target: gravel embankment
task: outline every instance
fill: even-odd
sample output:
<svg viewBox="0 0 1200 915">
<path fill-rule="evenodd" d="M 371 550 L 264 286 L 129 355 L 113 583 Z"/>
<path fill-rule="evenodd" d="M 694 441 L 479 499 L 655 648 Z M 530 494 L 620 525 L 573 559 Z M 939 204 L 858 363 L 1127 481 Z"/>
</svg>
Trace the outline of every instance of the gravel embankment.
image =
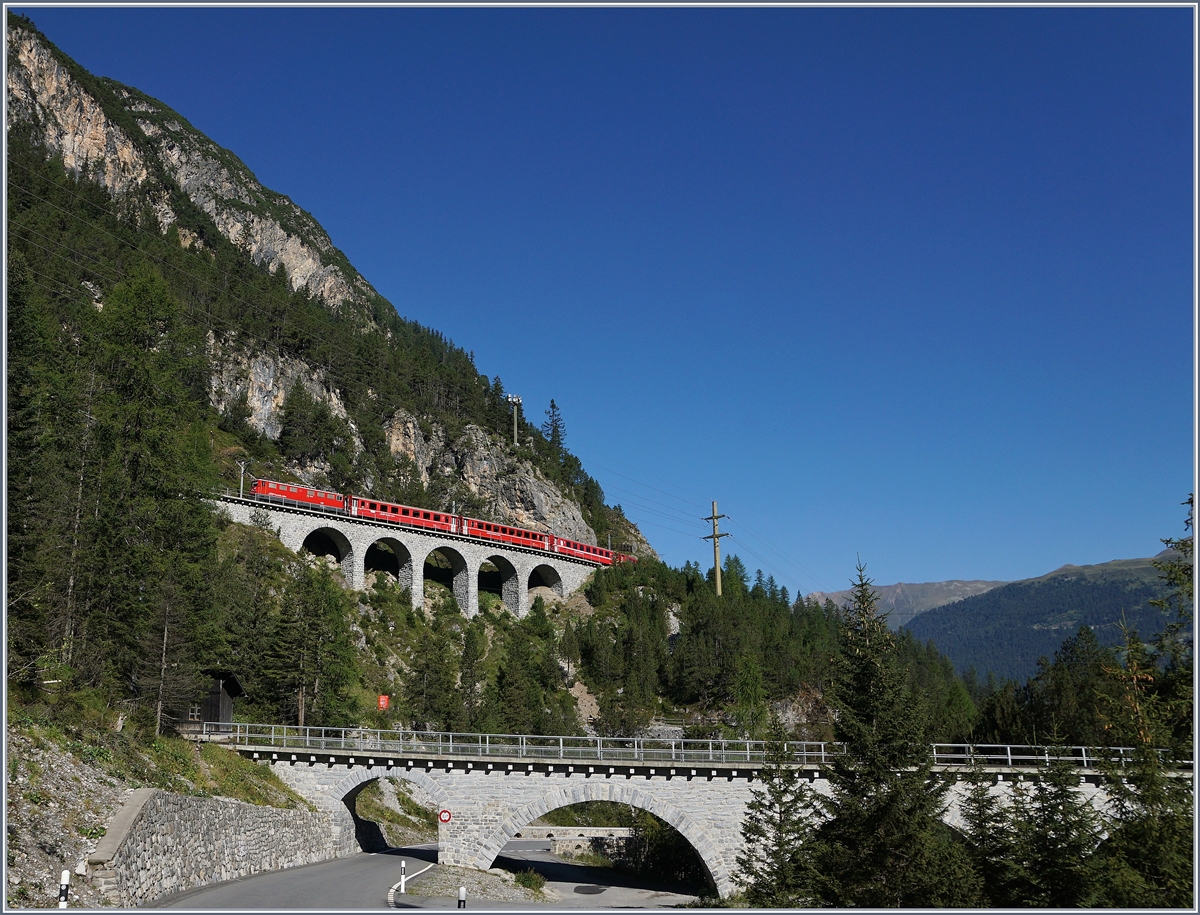
<svg viewBox="0 0 1200 915">
<path fill-rule="evenodd" d="M 495 868 L 486 872 L 452 866 L 438 866 L 408 882 L 406 889 L 412 895 L 456 898 L 460 887 L 466 887 L 468 901 L 474 899 L 522 902 L 528 901 L 543 902 L 553 901 L 549 897 L 516 884 L 512 874 Z"/>
<path fill-rule="evenodd" d="M 54 743 L 6 728 L 7 767 L 6 772 L 7 813 L 6 858 L 6 901 L 9 908 L 57 907 L 60 873 L 65 869 L 72 872 L 69 906 L 95 908 L 107 903 L 76 871 L 96 847 L 104 829 L 133 789 Z"/>
</svg>

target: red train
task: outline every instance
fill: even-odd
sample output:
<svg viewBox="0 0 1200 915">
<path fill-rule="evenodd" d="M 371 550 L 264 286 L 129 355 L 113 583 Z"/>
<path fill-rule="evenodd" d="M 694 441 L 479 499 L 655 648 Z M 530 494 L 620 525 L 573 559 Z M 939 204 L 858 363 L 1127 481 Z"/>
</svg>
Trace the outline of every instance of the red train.
<svg viewBox="0 0 1200 915">
<path fill-rule="evenodd" d="M 588 544 L 573 541 L 547 534 L 456 515 L 310 488 L 303 485 L 256 479 L 251 489 L 253 496 L 302 504 L 381 522 L 433 530 L 566 555 L 603 565 L 636 560 L 636 558 Z"/>
</svg>

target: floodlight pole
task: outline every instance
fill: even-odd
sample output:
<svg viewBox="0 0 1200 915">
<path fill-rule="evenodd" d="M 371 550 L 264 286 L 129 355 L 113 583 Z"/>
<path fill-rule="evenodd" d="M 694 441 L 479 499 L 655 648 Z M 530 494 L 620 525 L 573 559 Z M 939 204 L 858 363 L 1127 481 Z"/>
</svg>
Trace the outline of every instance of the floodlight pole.
<svg viewBox="0 0 1200 915">
<path fill-rule="evenodd" d="M 518 409 L 521 405 L 522 401 L 521 397 L 517 395 L 509 394 L 506 399 L 513 406 L 513 432 L 514 448 L 519 447 L 518 438 Z"/>
</svg>

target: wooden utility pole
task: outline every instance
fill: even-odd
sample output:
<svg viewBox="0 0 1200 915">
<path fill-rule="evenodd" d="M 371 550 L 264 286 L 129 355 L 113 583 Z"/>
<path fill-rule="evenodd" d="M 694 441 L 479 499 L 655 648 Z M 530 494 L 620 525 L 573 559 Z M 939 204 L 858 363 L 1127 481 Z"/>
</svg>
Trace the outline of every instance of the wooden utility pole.
<svg viewBox="0 0 1200 915">
<path fill-rule="evenodd" d="M 716 593 L 719 598 L 722 593 L 719 541 L 721 537 L 731 536 L 730 533 L 718 533 L 718 519 L 726 516 L 717 513 L 717 503 L 714 499 L 712 503 L 712 516 L 701 520 L 711 521 L 713 526 L 713 532 L 711 536 L 707 536 L 702 539 L 712 539 L 714 547 L 714 565 Z"/>
</svg>

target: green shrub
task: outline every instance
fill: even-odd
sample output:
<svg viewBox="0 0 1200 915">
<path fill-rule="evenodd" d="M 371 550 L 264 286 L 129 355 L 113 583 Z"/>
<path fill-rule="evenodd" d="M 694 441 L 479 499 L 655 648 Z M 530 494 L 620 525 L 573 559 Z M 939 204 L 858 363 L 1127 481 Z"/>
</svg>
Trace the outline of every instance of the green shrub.
<svg viewBox="0 0 1200 915">
<path fill-rule="evenodd" d="M 531 869 L 517 873 L 515 876 L 515 882 L 519 885 L 536 892 L 541 892 L 545 885 L 546 881 L 544 877 Z"/>
</svg>

